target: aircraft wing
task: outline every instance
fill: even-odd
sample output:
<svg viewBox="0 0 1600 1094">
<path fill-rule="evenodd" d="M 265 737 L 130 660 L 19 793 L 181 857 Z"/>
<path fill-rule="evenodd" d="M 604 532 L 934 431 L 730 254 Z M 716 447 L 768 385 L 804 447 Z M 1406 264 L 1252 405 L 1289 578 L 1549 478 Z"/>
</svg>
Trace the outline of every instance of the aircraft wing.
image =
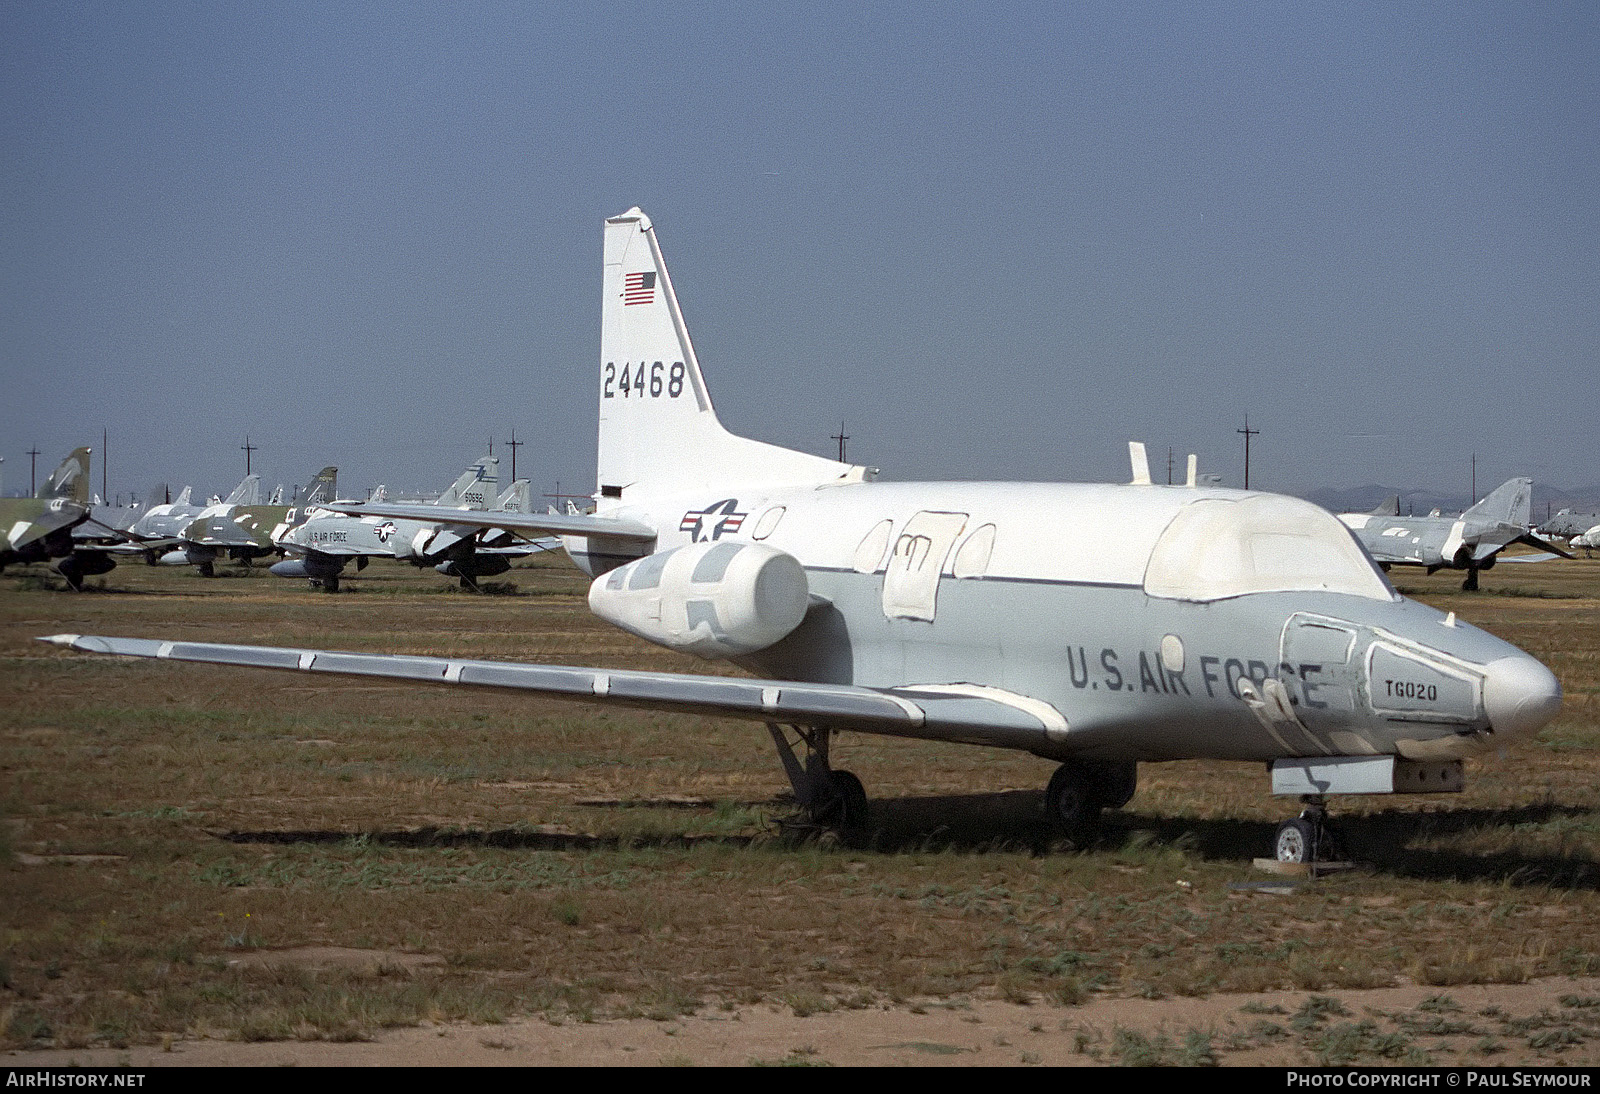
<svg viewBox="0 0 1600 1094">
<path fill-rule="evenodd" d="M 884 689 L 857 686 L 400 655 L 384 655 L 304 649 L 61 634 L 40 639 L 77 651 L 262 668 L 397 679 L 413 682 L 506 688 L 590 703 L 738 718 L 770 723 L 816 725 L 886 735 L 987 744 L 1030 749 L 1066 733 L 1067 721 L 1049 704 L 996 689 L 960 684 L 934 684 Z"/>
<path fill-rule="evenodd" d="M 375 516 L 393 519 L 405 519 L 472 528 L 500 528 L 524 535 L 556 535 L 603 536 L 651 542 L 657 538 L 657 529 L 636 519 L 585 514 L 567 515 L 457 509 L 431 505 L 368 502 L 364 503 L 323 503 L 318 507 L 355 516 Z"/>
</svg>

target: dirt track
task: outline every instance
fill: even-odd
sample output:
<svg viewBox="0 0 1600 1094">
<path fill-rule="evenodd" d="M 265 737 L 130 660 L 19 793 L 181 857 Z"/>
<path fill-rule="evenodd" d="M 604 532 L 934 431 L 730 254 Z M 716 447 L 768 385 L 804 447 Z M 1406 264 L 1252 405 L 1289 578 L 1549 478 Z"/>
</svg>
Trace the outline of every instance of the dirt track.
<svg viewBox="0 0 1600 1094">
<path fill-rule="evenodd" d="M 1185 1036 L 1191 1029 L 1209 1033 L 1219 1063 L 1226 1065 L 1301 1065 L 1321 1062 L 1306 1036 L 1283 1035 L 1281 1046 L 1227 1051 L 1227 1039 L 1264 1020 L 1287 1026 L 1310 997 L 1304 991 L 1159 1000 L 1103 999 L 1072 1008 L 991 1002 L 910 1009 L 839 1011 L 803 1017 L 768 1007 L 706 1012 L 669 1022 L 645 1020 L 559 1024 L 529 1018 L 491 1026 L 428 1026 L 385 1032 L 371 1041 L 354 1043 L 193 1041 L 125 1049 L 26 1051 L 0 1055 L 8 1066 L 44 1065 L 209 1066 L 557 1066 L 801 1064 L 927 1066 L 1085 1066 L 1133 1062 L 1198 1063 L 1184 1054 Z M 1486 1032 L 1513 1020 L 1556 1010 L 1562 997 L 1600 995 L 1600 978 L 1441 989 L 1418 987 L 1329 992 L 1349 1013 L 1320 1024 L 1321 1037 L 1369 1019 L 1382 1031 L 1395 1028 L 1386 1016 L 1412 1012 L 1427 1000 L 1446 994 L 1458 1008 L 1457 1018 L 1481 1026 L 1480 1033 L 1412 1037 L 1433 1063 L 1548 1064 L 1596 1066 L 1600 1048 L 1593 1040 L 1537 1051 L 1529 1037 L 1494 1036 L 1501 1048 L 1487 1055 L 1472 1050 Z M 1168 1039 L 1164 1058 L 1140 1060 L 1137 1040 L 1117 1041 L 1118 1031 L 1138 1031 L 1150 1045 L 1162 1034 Z M 1504 1016 L 1486 1021 L 1483 1010 L 1498 1007 Z M 1383 1062 L 1425 1062 L 1413 1054 Z"/>
</svg>

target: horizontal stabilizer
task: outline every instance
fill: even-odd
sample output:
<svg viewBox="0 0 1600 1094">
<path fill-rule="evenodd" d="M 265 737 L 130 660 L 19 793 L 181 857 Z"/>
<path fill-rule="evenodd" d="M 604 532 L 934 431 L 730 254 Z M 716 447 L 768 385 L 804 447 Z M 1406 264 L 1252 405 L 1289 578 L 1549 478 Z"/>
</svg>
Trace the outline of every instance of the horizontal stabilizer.
<svg viewBox="0 0 1600 1094">
<path fill-rule="evenodd" d="M 1027 697 L 970 685 L 922 685 L 887 690 L 857 686 L 396 655 L 381 655 L 302 649 L 62 634 L 40 640 L 83 652 L 437 683 L 517 689 L 577 701 L 789 724 L 811 725 L 887 735 L 975 743 L 1043 752 L 1054 751 L 1067 734 L 1067 722 L 1052 706 Z"/>
<path fill-rule="evenodd" d="M 1523 544 L 1532 547 L 1541 552 L 1567 559 L 1573 559 L 1577 557 L 1552 542 L 1532 533 L 1527 533 L 1510 542 Z M 1513 556 L 1502 556 L 1502 561 L 1509 561 Z M 1525 560 L 1534 556 L 1522 556 Z"/>
<path fill-rule="evenodd" d="M 500 528 L 525 536 L 542 534 L 549 535 L 602 536 L 646 542 L 657 539 L 656 529 L 640 521 L 624 517 L 500 512 L 450 509 L 434 505 L 386 503 L 332 503 L 322 508 L 355 516 L 374 516 L 392 519 L 408 519 L 463 527 Z"/>
</svg>

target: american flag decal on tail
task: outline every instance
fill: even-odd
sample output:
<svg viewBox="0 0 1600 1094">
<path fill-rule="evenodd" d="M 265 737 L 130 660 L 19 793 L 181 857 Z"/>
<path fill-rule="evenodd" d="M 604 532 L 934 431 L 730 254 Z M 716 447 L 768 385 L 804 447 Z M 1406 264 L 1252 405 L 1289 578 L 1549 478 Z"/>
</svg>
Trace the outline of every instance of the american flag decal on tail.
<svg viewBox="0 0 1600 1094">
<path fill-rule="evenodd" d="M 653 271 L 630 273 L 625 275 L 624 292 L 624 305 L 650 304 L 653 300 L 657 274 Z"/>
</svg>

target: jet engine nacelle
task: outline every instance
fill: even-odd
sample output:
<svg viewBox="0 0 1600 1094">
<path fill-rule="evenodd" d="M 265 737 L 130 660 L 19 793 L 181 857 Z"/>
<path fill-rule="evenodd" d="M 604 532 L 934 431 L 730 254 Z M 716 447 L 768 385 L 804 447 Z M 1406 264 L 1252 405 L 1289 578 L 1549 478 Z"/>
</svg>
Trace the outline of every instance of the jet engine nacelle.
<svg viewBox="0 0 1600 1094">
<path fill-rule="evenodd" d="M 793 556 L 762 544 L 715 542 L 696 544 L 653 554 L 608 572 L 592 582 L 588 598 L 591 611 L 612 624 L 657 644 L 710 659 L 731 657 L 762 650 L 790 634 L 804 618 L 810 599 L 805 571 Z"/>
</svg>

